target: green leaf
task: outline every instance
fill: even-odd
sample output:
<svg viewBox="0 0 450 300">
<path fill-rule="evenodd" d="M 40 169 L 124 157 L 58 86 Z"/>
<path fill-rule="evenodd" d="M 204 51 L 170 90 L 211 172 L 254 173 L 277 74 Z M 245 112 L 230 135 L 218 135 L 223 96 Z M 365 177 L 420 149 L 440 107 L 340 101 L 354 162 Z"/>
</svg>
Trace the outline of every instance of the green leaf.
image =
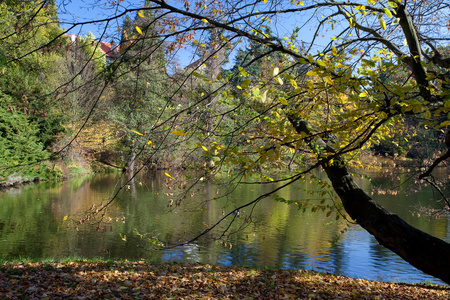
<svg viewBox="0 0 450 300">
<path fill-rule="evenodd" d="M 251 82 L 251 80 L 252 79 L 248 78 L 244 80 L 241 85 L 242 88 L 247 88 Z"/>
<path fill-rule="evenodd" d="M 326 64 L 322 61 L 318 60 L 317 63 L 318 65 L 324 68 L 326 67 Z"/>
<path fill-rule="evenodd" d="M 280 97 L 279 99 L 280 103 L 284 105 L 288 105 L 288 104 L 287 100 L 283 97 Z"/>
<path fill-rule="evenodd" d="M 446 121 L 442 122 L 439 126 L 439 127 L 443 127 L 450 126 L 450 121 Z"/>
<path fill-rule="evenodd" d="M 6 64 L 7 59 L 5 55 L 4 55 L 2 51 L 0 51 L 0 67 L 1 67 Z"/>
<path fill-rule="evenodd" d="M 196 77 L 199 78 L 206 80 L 209 80 L 207 79 L 209 78 L 204 75 L 197 72 L 192 72 L 191 74 Z"/>
<path fill-rule="evenodd" d="M 293 80 L 294 79 L 294 75 L 293 77 L 292 75 L 287 73 L 283 73 L 283 76 L 288 80 Z"/>
<path fill-rule="evenodd" d="M 398 7 L 397 3 L 393 2 L 388 2 L 388 5 L 392 7 L 393 8 L 397 8 Z"/>
</svg>

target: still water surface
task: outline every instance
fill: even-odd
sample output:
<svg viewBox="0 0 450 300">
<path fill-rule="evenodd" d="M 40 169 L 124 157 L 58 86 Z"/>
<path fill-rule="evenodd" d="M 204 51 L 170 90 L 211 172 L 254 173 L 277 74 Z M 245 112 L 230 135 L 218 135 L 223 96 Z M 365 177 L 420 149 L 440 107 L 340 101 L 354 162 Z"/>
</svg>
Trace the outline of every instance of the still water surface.
<svg viewBox="0 0 450 300">
<path fill-rule="evenodd" d="M 95 226 L 81 226 L 71 225 L 70 219 L 63 222 L 64 217 L 79 214 L 108 197 L 119 179 L 119 174 L 99 175 L 75 178 L 63 182 L 41 183 L 0 191 L 0 257 L 4 259 L 22 258 L 61 258 L 68 257 L 142 259 L 157 262 L 165 261 L 196 262 L 212 264 L 297 269 L 308 269 L 372 280 L 396 281 L 413 283 L 425 281 L 442 284 L 442 282 L 417 270 L 386 249 L 378 245 L 375 239 L 358 226 L 344 222 L 342 218 L 336 221 L 334 212 L 327 216 L 327 210 L 312 213 L 310 208 L 303 212 L 294 204 L 288 205 L 269 198 L 262 200 L 255 208 L 244 208 L 229 229 L 236 232 L 231 238 L 231 244 L 224 245 L 209 239 L 202 239 L 186 246 L 163 250 L 152 250 L 151 243 L 139 237 L 136 231 L 149 237 L 171 242 L 184 241 L 195 236 L 235 207 L 252 200 L 257 196 L 272 189 L 266 185 L 248 185 L 238 188 L 226 198 L 207 202 L 202 201 L 224 193 L 226 188 L 205 182 L 201 182 L 201 190 L 188 197 L 175 209 L 167 207 L 172 193 L 162 187 L 167 178 L 163 172 L 136 179 L 136 185 L 119 196 L 106 215 L 114 220 L 98 231 Z M 439 197 L 428 187 L 415 192 L 418 186 L 405 175 L 394 177 L 372 176 L 372 181 L 361 178 L 358 183 L 368 192 L 373 187 L 379 188 L 381 194 L 374 195 L 375 200 L 389 210 L 398 214 L 409 223 L 432 235 L 450 242 L 449 215 L 436 219 L 431 219 L 418 210 L 419 206 L 439 207 L 435 200 Z M 306 181 L 282 190 L 278 195 L 284 199 L 305 202 L 308 198 L 310 204 L 320 204 L 321 198 L 312 191 L 318 190 Z M 393 195 L 384 192 L 406 181 L 396 189 L 399 194 Z M 325 196 L 327 204 L 332 204 L 329 196 Z M 444 170 L 443 176 L 448 177 Z"/>
</svg>

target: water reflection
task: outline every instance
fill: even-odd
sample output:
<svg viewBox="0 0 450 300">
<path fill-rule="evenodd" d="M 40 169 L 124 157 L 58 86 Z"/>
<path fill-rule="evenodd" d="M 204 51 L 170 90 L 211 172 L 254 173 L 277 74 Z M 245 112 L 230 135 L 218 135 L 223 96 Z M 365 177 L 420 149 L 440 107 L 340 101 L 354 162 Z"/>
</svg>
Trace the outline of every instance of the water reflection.
<svg viewBox="0 0 450 300">
<path fill-rule="evenodd" d="M 204 182 L 201 190 L 184 200 L 182 206 L 176 209 L 168 208 L 169 198 L 163 188 L 165 175 L 155 173 L 149 178 L 139 178 L 115 201 L 108 214 L 115 221 L 98 231 L 93 227 L 68 228 L 62 221 L 64 216 L 77 214 L 102 201 L 110 195 L 119 178 L 118 174 L 76 178 L 60 183 L 41 183 L 0 192 L 0 254 L 2 258 L 15 258 L 19 257 L 42 258 L 46 257 L 61 258 L 69 256 L 116 258 L 135 260 L 142 258 L 156 262 L 167 261 L 197 262 L 214 264 L 297 269 L 311 269 L 362 278 L 412 282 L 429 281 L 437 283 L 441 282 L 420 272 L 377 243 L 367 232 L 356 226 L 350 226 L 346 232 L 340 232 L 348 226 L 342 220 L 335 221 L 335 213 L 328 216 L 322 211 L 302 213 L 295 205 L 288 205 L 268 199 L 263 200 L 254 208 L 244 208 L 229 229 L 235 231 L 242 225 L 248 226 L 234 235 L 226 246 L 209 239 L 202 239 L 186 246 L 163 250 L 148 250 L 151 244 L 137 235 L 136 231 L 154 240 L 170 241 L 174 243 L 191 238 L 218 220 L 223 214 L 269 190 L 267 186 L 248 186 L 237 189 L 230 197 L 205 203 L 201 200 L 214 197 L 220 187 Z M 398 214 L 412 225 L 450 242 L 450 230 L 447 217 L 431 221 L 428 217 L 417 217 L 413 210 L 417 204 L 437 207 L 433 200 L 433 191 L 427 187 L 412 197 L 407 195 L 411 185 L 403 185 L 398 195 L 376 195 L 375 199 L 388 209 Z M 307 200 L 317 203 L 322 200 L 312 193 L 313 187 L 307 183 L 301 183 L 280 192 L 280 197 L 300 202 Z M 393 185 L 392 181 L 375 177 L 374 186 Z M 361 179 L 359 184 L 368 191 L 372 183 L 365 179 Z M 252 223 L 247 223 L 250 212 L 252 211 Z M 127 221 L 121 222 L 123 216 Z M 336 243 L 331 242 L 339 237 Z"/>
</svg>

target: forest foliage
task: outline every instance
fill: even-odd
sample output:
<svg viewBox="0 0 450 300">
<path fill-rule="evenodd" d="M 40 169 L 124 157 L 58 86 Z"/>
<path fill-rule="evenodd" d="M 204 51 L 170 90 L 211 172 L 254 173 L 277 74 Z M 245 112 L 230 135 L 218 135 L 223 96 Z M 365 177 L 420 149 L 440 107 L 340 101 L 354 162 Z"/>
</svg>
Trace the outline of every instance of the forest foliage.
<svg viewBox="0 0 450 300">
<path fill-rule="evenodd" d="M 347 148 L 362 138 L 379 119 L 387 119 L 368 141 L 355 148 L 379 155 L 411 158 L 431 161 L 445 150 L 443 139 L 448 120 L 446 101 L 442 109 L 431 108 L 409 96 L 414 89 L 404 64 L 396 63 L 390 50 L 382 47 L 370 57 L 362 50 L 331 46 L 326 52 L 305 56 L 306 44 L 298 44 L 300 29 L 294 28 L 290 36 L 284 38 L 288 51 L 275 51 L 260 40 L 276 41 L 269 17 L 261 18 L 253 39 L 231 41 L 224 28 L 205 31 L 202 35 L 184 34 L 171 41 L 167 38 L 175 29 L 177 22 L 147 1 L 143 10 L 126 15 L 115 42 L 110 43 L 116 58 L 108 62 L 92 32 L 72 43 L 60 25 L 55 3 L 31 2 L 18 4 L 3 3 L 1 31 L 4 41 L 2 51 L 1 106 L 4 123 L 15 122 L 3 130 L 1 150 L 5 153 L 1 172 L 2 182 L 12 181 L 13 176 L 27 178 L 41 177 L 34 170 L 52 167 L 48 162 L 36 167 L 33 163 L 58 159 L 66 160 L 107 158 L 109 164 L 126 168 L 137 160 L 139 167 L 203 167 L 218 164 L 232 169 L 238 166 L 248 170 L 259 168 L 285 168 L 308 160 L 308 153 L 300 149 L 301 137 L 296 137 L 284 115 L 287 106 L 303 113 L 318 136 L 333 137 L 334 146 L 350 153 Z M 182 47 L 193 46 L 197 54 L 197 60 L 185 69 L 169 70 L 172 55 Z M 381 90 L 401 95 L 394 105 L 401 107 L 401 113 L 386 111 Z M 381 12 L 374 11 L 382 26 L 392 15 L 393 6 Z M 429 76 L 438 76 L 443 69 L 429 62 Z M 362 6 L 354 9 L 355 14 L 365 18 L 368 10 Z M 151 151 L 155 140 L 164 140 L 159 151 Z M 92 139 L 77 138 L 84 130 L 92 133 Z M 61 176 L 61 169 L 53 167 L 52 176 Z M 171 146 L 185 142 L 183 149 Z M 440 47 L 442 54 L 447 56 L 446 47 Z M 21 137 L 12 139 L 11 130 Z M 231 133 L 243 128 L 237 137 Z M 107 133 L 95 137 L 94 131 Z M 226 159 L 222 160 L 223 150 L 227 150 Z M 356 77 L 369 79 L 361 83 Z M 356 66 L 348 73 L 349 64 Z M 341 38 L 343 45 L 351 42 Z M 234 47 L 238 52 L 231 56 Z M 28 143 L 19 142 L 23 137 Z"/>
</svg>

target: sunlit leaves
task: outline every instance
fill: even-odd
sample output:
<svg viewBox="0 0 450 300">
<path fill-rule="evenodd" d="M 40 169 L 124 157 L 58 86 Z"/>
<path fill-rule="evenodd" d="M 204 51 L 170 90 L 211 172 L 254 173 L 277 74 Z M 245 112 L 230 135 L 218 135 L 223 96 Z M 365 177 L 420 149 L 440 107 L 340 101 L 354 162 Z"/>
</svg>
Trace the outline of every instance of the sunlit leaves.
<svg viewBox="0 0 450 300">
<path fill-rule="evenodd" d="M 136 134 L 141 135 L 139 136 L 143 136 L 145 135 L 137 131 L 133 130 L 130 130 Z"/>
<path fill-rule="evenodd" d="M 319 60 L 317 60 L 317 64 L 321 67 L 325 68 L 326 66 L 326 65 L 323 61 Z"/>
<path fill-rule="evenodd" d="M 393 8 L 397 8 L 398 6 L 399 5 L 395 2 L 390 1 L 389 3 L 388 1 L 388 5 Z"/>
<path fill-rule="evenodd" d="M 283 97 L 280 97 L 279 100 L 282 105 L 288 105 L 288 104 L 287 100 Z"/>
<path fill-rule="evenodd" d="M 385 8 L 384 7 L 384 11 L 386 15 L 390 18 L 394 17 L 393 16 L 391 11 L 389 10 L 391 9 Z"/>
<path fill-rule="evenodd" d="M 248 74 L 245 70 L 245 69 L 240 66 L 238 66 L 238 69 L 241 75 L 245 77 L 249 76 L 248 75 Z"/>
<path fill-rule="evenodd" d="M 275 67 L 273 71 L 273 76 L 277 76 L 279 73 L 279 68 L 277 67 Z"/>
<path fill-rule="evenodd" d="M 165 172 L 165 174 L 164 172 L 165 176 L 169 177 L 171 179 L 176 179 L 169 174 L 170 173 Z"/>
<path fill-rule="evenodd" d="M 386 28 L 386 23 L 384 19 L 382 18 L 380 18 L 380 25 L 383 30 L 387 29 Z"/>
<path fill-rule="evenodd" d="M 135 27 L 137 32 L 141 35 L 143 35 L 143 33 L 140 27 L 137 26 Z"/>
<path fill-rule="evenodd" d="M 174 130 L 170 132 L 178 136 L 182 136 L 186 135 L 186 132 L 178 130 Z"/>
<path fill-rule="evenodd" d="M 278 83 L 279 85 L 283 85 L 283 80 L 278 76 L 274 78 Z"/>
</svg>

